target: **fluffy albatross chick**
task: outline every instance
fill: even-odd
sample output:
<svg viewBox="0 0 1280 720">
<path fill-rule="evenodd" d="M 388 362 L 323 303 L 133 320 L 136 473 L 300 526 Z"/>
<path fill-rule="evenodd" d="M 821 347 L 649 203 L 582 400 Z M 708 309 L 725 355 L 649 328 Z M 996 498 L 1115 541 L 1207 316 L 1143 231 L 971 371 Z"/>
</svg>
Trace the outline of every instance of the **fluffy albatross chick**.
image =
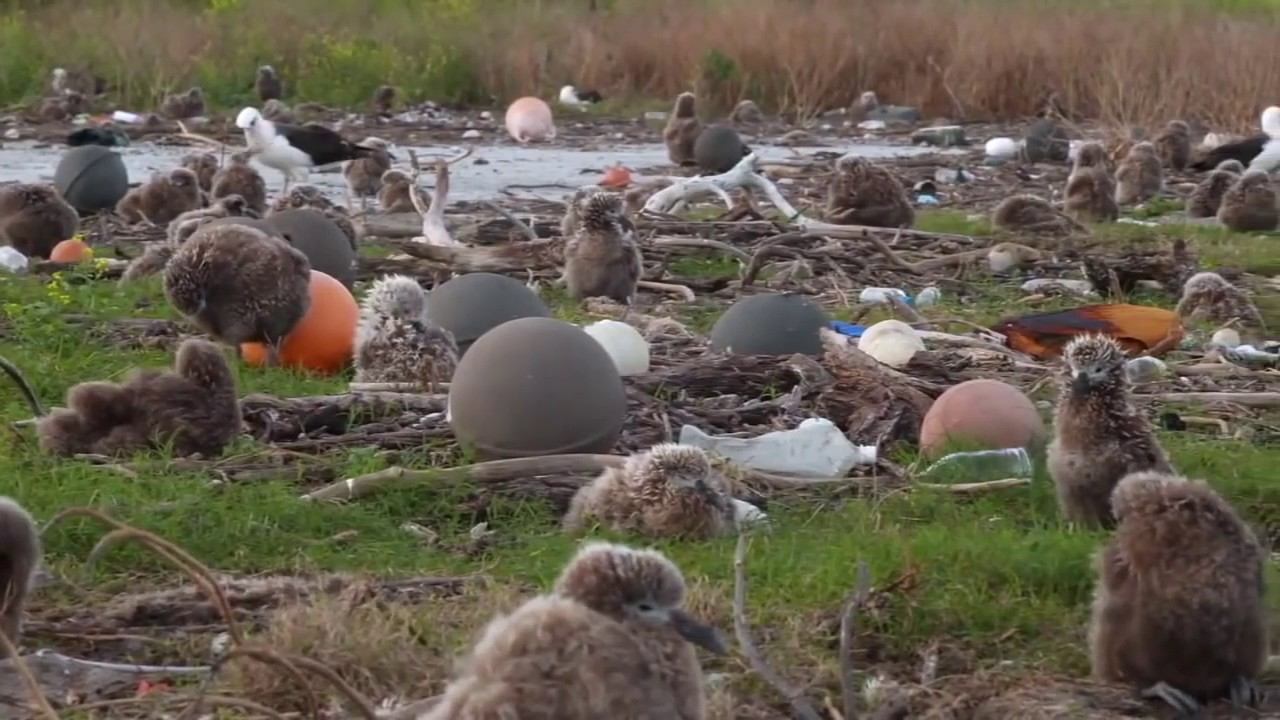
<svg viewBox="0 0 1280 720">
<path fill-rule="evenodd" d="M 1200 182 L 1188 197 L 1185 205 L 1188 218 L 1211 218 L 1216 216 L 1223 197 L 1227 191 L 1244 171 L 1243 165 L 1237 160 L 1229 159 L 1223 161 Z"/>
<path fill-rule="evenodd" d="M 78 230 L 79 218 L 76 212 L 52 186 L 22 183 L 0 187 L 0 241 L 12 247 L 28 257 L 48 258 L 53 249 L 59 242 L 71 238 Z"/>
<path fill-rule="evenodd" d="M 563 572 L 552 595 L 531 599 L 511 614 L 491 621 L 463 664 L 459 676 L 449 684 L 439 704 L 426 714 L 423 720 L 463 720 L 475 718 L 505 718 L 509 720 L 648 720 L 653 719 L 700 720 L 706 715 L 702 671 L 690 641 L 718 653 L 726 649 L 716 630 L 698 621 L 681 608 L 686 586 L 678 568 L 658 552 L 595 542 L 584 547 Z"/>
<path fill-rule="evenodd" d="M 1183 320 L 1212 322 L 1218 324 L 1225 324 L 1237 319 L 1247 328 L 1264 329 L 1263 319 L 1255 304 L 1246 296 L 1244 292 L 1227 281 L 1219 274 L 1211 272 L 1202 272 L 1194 275 L 1185 282 L 1176 311 Z"/>
<path fill-rule="evenodd" d="M 1146 417 L 1132 405 L 1123 350 L 1113 339 L 1102 335 L 1081 335 L 1066 345 L 1054 422 L 1054 435 L 1047 452 L 1048 469 L 1056 487 L 1059 507 L 1067 520 L 1089 526 L 1112 527 L 1114 523 L 1110 503 L 1111 493 L 1120 479 L 1129 473 L 1147 470 L 1172 473 L 1171 466 Z"/>
<path fill-rule="evenodd" d="M 350 195 L 359 198 L 362 210 L 366 210 L 368 197 L 377 195 L 381 188 L 383 175 L 391 168 L 392 158 L 387 149 L 388 145 L 383 139 L 370 137 L 363 140 L 361 145 L 373 149 L 372 154 L 349 161 L 343 166 L 343 175 Z"/>
<path fill-rule="evenodd" d="M 255 91 L 260 101 L 264 103 L 273 100 L 280 100 L 283 95 L 282 83 L 278 74 L 272 65 L 262 65 L 257 70 L 255 82 Z"/>
<path fill-rule="evenodd" d="M 1241 175 L 1223 195 L 1217 214 L 1218 220 L 1227 228 L 1236 232 L 1274 231 L 1280 223 L 1280 211 L 1277 207 L 1277 197 L 1267 173 L 1261 170 L 1250 169 Z"/>
<path fill-rule="evenodd" d="M 1191 134 L 1189 125 L 1185 122 L 1180 120 L 1169 121 L 1166 127 L 1155 139 L 1154 143 L 1161 161 L 1165 167 L 1175 170 L 1182 171 L 1187 167 L 1191 154 Z"/>
<path fill-rule="evenodd" d="M 438 384 L 449 382 L 458 362 L 458 348 L 451 332 L 432 323 L 427 316 L 427 294 L 413 278 L 399 275 L 379 277 L 363 300 L 355 338 L 355 381 L 360 382 L 393 383 L 414 383 L 434 393 Z"/>
<path fill-rule="evenodd" d="M 222 342 L 233 345 L 249 342 L 263 342 L 269 346 L 269 361 L 277 364 L 279 345 L 309 308 L 310 265 L 305 256 L 283 240 L 246 225 L 224 224 L 201 229 L 179 248 L 165 267 L 164 280 L 165 293 L 171 305 L 205 332 Z"/>
<path fill-rule="evenodd" d="M 675 165 L 692 165 L 696 163 L 694 155 L 694 145 L 703 128 L 696 114 L 695 105 L 695 95 L 690 92 L 684 92 L 677 96 L 671 115 L 664 129 L 663 137 L 668 153 L 669 160 Z"/>
<path fill-rule="evenodd" d="M 994 226 L 1011 231 L 1038 234 L 1066 234 L 1085 230 L 1078 223 L 1054 207 L 1047 201 L 1033 195 L 1021 194 L 1004 199 L 992 212 L 992 222 Z"/>
<path fill-rule="evenodd" d="M 380 115 L 389 115 L 392 111 L 394 107 L 396 99 L 396 90 L 393 86 L 387 85 L 383 85 L 376 89 L 371 99 L 371 106 L 373 111 Z"/>
<path fill-rule="evenodd" d="M 402 171 L 393 169 L 385 171 L 381 178 L 381 185 L 377 195 L 378 205 L 382 212 L 389 213 L 416 212 L 411 197 L 412 178 Z"/>
<path fill-rule="evenodd" d="M 250 164 L 250 155 L 246 152 L 231 154 L 226 165 L 219 170 L 212 179 L 210 194 L 212 200 L 216 200 L 232 195 L 237 195 L 243 198 L 249 208 L 260 216 L 266 212 L 266 184 L 260 173 Z"/>
<path fill-rule="evenodd" d="M 633 227 L 624 214 L 621 197 L 609 193 L 595 192 L 579 201 L 577 209 L 578 227 L 566 242 L 564 253 L 566 264 L 564 273 L 570 297 L 577 299 L 602 296 L 628 305 L 634 297 L 643 267 L 643 259 L 634 235 Z"/>
<path fill-rule="evenodd" d="M 713 469 L 705 452 L 699 448 L 676 444 L 661 444 L 630 457 L 622 467 L 607 468 L 590 484 L 580 489 L 575 495 L 563 522 L 566 531 L 579 532 L 596 520 L 615 532 L 630 532 L 652 537 L 703 539 L 728 533 L 734 529 L 734 507 L 725 479 Z"/>
<path fill-rule="evenodd" d="M 830 223 L 894 228 L 909 227 L 914 223 L 914 210 L 901 183 L 887 170 L 864 158 L 846 155 L 835 161 L 832 176 L 828 184 L 826 218 Z"/>
<path fill-rule="evenodd" d="M 1135 144 L 1117 168 L 1115 198 L 1117 205 L 1129 205 L 1144 202 L 1156 196 L 1163 188 L 1163 173 L 1159 157 L 1154 144 L 1144 141 Z"/>
<path fill-rule="evenodd" d="M 1108 168 L 1106 151 L 1102 144 L 1095 142 L 1086 142 L 1079 147 L 1064 193 L 1064 212 L 1078 222 L 1110 222 L 1117 219 L 1119 212 L 1115 199 L 1115 185 Z"/>
<path fill-rule="evenodd" d="M 177 168 L 164 175 L 156 174 L 148 182 L 129 191 L 117 204 L 115 210 L 126 222 L 133 223 L 145 222 L 165 225 L 189 210 L 200 208 L 202 204 L 198 178 L 194 172 L 185 168 Z"/>
<path fill-rule="evenodd" d="M 241 420 L 235 383 L 228 363 L 217 344 L 199 339 L 188 339 L 178 348 L 173 372 L 149 370 L 136 372 L 123 383 L 103 382 L 80 383 L 69 390 L 66 397 L 67 408 L 56 408 L 37 423 L 41 449 L 56 455 L 68 456 L 80 453 L 119 455 L 172 445 L 174 454 L 182 456 L 198 453 L 216 457 L 240 432 Z"/>
<path fill-rule="evenodd" d="M 0 496 L 0 597 L 6 600 L 0 603 L 0 635 L 4 635 L 14 647 L 18 647 L 21 638 L 22 616 L 34 573 L 41 557 L 40 537 L 33 519 L 17 502 L 8 497 Z M 7 653 L 0 651 L 0 659 L 7 657 Z"/>
<path fill-rule="evenodd" d="M 174 120 L 181 120 L 204 115 L 206 107 L 202 89 L 198 87 L 193 87 L 185 93 L 170 95 L 166 97 L 161 106 L 160 112 L 164 117 Z"/>
<path fill-rule="evenodd" d="M 213 179 L 219 169 L 219 163 L 217 157 L 211 153 L 191 153 L 183 157 L 180 162 L 180 166 L 191 171 L 197 176 L 199 187 L 203 192 L 208 193 L 212 190 Z"/>
<path fill-rule="evenodd" d="M 1113 537 L 1096 558 L 1097 582 L 1089 638 L 1093 675 L 1104 680 L 1135 685 L 1147 696 L 1165 701 L 1185 716 L 1195 716 L 1201 702 L 1228 696 L 1235 707 L 1255 706 L 1260 699 L 1254 681 L 1267 660 L 1267 629 L 1263 565 L 1266 555 L 1256 537 L 1227 501 L 1206 484 L 1159 472 L 1138 472 L 1121 479 L 1110 501 L 1119 523 Z"/>
<path fill-rule="evenodd" d="M 230 217 L 249 217 L 254 218 L 259 217 L 241 196 L 232 194 L 221 197 L 208 207 L 191 210 L 179 216 L 169 224 L 167 231 L 168 242 L 173 246 L 181 245 L 199 228 L 215 219 Z"/>
</svg>

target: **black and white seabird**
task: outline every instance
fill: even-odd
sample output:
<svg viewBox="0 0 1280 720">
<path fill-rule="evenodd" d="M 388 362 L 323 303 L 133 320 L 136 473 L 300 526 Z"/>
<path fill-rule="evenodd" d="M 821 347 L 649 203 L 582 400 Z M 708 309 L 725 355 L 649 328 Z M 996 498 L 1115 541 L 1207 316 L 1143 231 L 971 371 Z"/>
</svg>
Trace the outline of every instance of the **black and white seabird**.
<svg viewBox="0 0 1280 720">
<path fill-rule="evenodd" d="M 599 92 L 592 90 L 579 90 L 572 85 L 566 85 L 562 87 L 559 96 L 559 100 L 560 104 L 578 107 L 601 102 L 604 98 Z"/>
<path fill-rule="evenodd" d="M 1280 107 L 1270 106 L 1264 110 L 1261 116 L 1261 128 L 1267 139 L 1260 151 L 1252 160 L 1248 166 L 1247 170 L 1261 170 L 1268 173 L 1275 171 L 1280 165 Z"/>
<path fill-rule="evenodd" d="M 238 115 L 236 124 L 243 130 L 248 148 L 262 164 L 280 171 L 285 177 L 284 191 L 291 181 L 305 181 L 310 169 L 363 157 L 375 153 L 375 149 L 354 144 L 344 139 L 336 132 L 317 123 L 309 123 L 302 125 L 277 124 L 265 119 L 256 108 L 246 107 Z"/>
</svg>

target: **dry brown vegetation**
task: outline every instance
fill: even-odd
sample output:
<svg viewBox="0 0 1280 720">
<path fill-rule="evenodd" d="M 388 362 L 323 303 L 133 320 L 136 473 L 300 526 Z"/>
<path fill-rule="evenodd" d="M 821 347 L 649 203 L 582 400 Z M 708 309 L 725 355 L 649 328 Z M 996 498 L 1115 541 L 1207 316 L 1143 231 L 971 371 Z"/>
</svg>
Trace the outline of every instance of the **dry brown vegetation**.
<svg viewBox="0 0 1280 720">
<path fill-rule="evenodd" d="M 267 4 L 219 0 L 201 12 L 175 0 L 102 4 L 56 0 L 11 21 L 6 36 L 27 39 L 6 84 L 9 94 L 38 72 L 16 77 L 24 68 L 62 64 L 94 67 L 133 102 L 200 81 L 216 100 L 229 103 L 244 99 L 255 64 L 271 61 L 290 79 L 295 96 L 327 102 L 364 102 L 377 84 L 388 81 L 401 85 L 411 97 L 463 102 L 501 102 L 525 93 L 549 94 L 566 81 L 597 88 L 618 98 L 667 98 L 691 87 L 720 110 L 747 96 L 777 110 L 805 115 L 846 105 L 870 87 L 886 102 L 922 106 L 928 115 L 990 120 L 1026 116 L 1038 110 L 1051 91 L 1077 116 L 1115 123 L 1161 123 L 1171 117 L 1197 117 L 1220 128 L 1253 128 L 1259 109 L 1280 97 L 1280 44 L 1274 42 L 1280 22 L 1272 13 L 1223 14 L 1203 3 L 1130 3 L 1123 7 L 1017 0 L 999 3 L 952 0 L 747 0 L 712 2 L 684 0 L 619 0 L 592 12 L 585 3 L 475 0 L 423 3 L 333 0 L 320 12 L 308 0 L 283 0 Z M 80 29 L 96 29 L 91 40 Z"/>
</svg>

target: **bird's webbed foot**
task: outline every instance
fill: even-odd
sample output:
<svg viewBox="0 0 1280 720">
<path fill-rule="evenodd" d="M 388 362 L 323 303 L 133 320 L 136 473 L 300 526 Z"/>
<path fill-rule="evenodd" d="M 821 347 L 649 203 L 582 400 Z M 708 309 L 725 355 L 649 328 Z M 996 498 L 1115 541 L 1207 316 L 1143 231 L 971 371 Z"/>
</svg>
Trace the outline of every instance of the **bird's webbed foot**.
<svg viewBox="0 0 1280 720">
<path fill-rule="evenodd" d="M 1160 681 L 1142 691 L 1142 697 L 1149 699 L 1154 699 L 1163 701 L 1175 709 L 1181 717 L 1193 718 L 1199 716 L 1200 706 L 1198 701 L 1183 691 L 1178 689 L 1167 683 Z"/>
</svg>

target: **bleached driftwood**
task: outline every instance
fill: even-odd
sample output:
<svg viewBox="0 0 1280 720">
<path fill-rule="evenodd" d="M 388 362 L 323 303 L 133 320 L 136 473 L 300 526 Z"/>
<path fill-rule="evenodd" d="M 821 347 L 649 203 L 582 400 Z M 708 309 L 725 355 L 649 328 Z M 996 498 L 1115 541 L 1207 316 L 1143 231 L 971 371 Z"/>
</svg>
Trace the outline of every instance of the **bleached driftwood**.
<svg viewBox="0 0 1280 720">
<path fill-rule="evenodd" d="M 413 238 L 415 242 L 442 247 L 461 247 L 462 244 L 453 239 L 449 232 L 444 219 L 444 210 L 446 205 L 449 186 L 449 166 L 471 155 L 471 148 L 467 148 L 461 153 L 449 159 L 437 159 L 434 164 L 437 179 L 435 192 L 430 201 L 429 207 L 425 206 L 418 183 L 421 172 L 421 167 L 415 152 L 411 149 L 409 153 L 412 169 L 410 191 L 410 198 L 415 208 L 422 218 L 422 236 Z"/>
</svg>

